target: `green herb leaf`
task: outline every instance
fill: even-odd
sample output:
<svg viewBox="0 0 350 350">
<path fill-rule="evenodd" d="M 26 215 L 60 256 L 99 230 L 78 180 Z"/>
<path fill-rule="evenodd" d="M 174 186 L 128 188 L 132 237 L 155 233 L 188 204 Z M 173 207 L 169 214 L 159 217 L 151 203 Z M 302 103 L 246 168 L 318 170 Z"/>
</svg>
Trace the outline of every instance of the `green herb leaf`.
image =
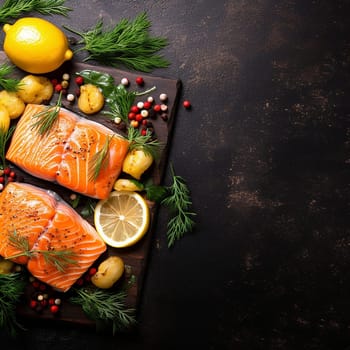
<svg viewBox="0 0 350 350">
<path fill-rule="evenodd" d="M 196 214 L 190 210 L 192 203 L 189 190 L 186 183 L 182 177 L 175 175 L 173 167 L 171 167 L 172 184 L 168 187 L 167 186 L 168 193 L 161 203 L 169 209 L 173 215 L 172 219 L 168 222 L 167 229 L 168 248 L 169 247 L 173 246 L 175 242 L 183 237 L 187 233 L 192 231 L 195 225 L 193 218 Z"/>
<path fill-rule="evenodd" d="M 74 265 L 78 263 L 74 258 L 74 252 L 69 249 L 59 250 L 48 250 L 30 249 L 29 244 L 28 238 L 23 236 L 18 235 L 18 234 L 15 230 L 8 238 L 10 244 L 21 252 L 5 258 L 8 260 L 14 259 L 18 257 L 24 256 L 31 257 L 38 254 L 42 255 L 47 263 L 55 266 L 58 271 L 64 272 L 68 265 Z"/>
<path fill-rule="evenodd" d="M 104 144 L 101 150 L 99 150 L 96 154 L 95 153 L 91 159 L 91 164 L 90 162 L 88 166 L 89 172 L 89 180 L 94 182 L 97 178 L 101 170 L 108 165 L 109 153 L 109 149 L 110 141 L 113 137 L 112 135 L 111 137 L 107 137 L 107 141 Z"/>
<path fill-rule="evenodd" d="M 60 110 L 62 103 L 62 91 L 61 91 L 58 98 L 57 103 L 53 106 L 46 106 L 44 110 L 43 111 L 38 113 L 33 116 L 33 119 L 37 119 L 36 120 L 32 125 L 32 129 L 37 129 L 40 135 L 44 135 L 48 133 L 54 125 L 56 123 Z"/>
<path fill-rule="evenodd" d="M 106 73 L 102 73 L 97 71 L 91 70 L 84 70 L 76 74 L 84 78 L 84 82 L 93 84 L 100 88 L 105 98 L 106 104 L 110 110 L 103 113 L 108 116 L 112 119 L 118 117 L 126 123 L 129 123 L 128 116 L 129 111 L 135 99 L 136 93 L 132 91 L 128 91 L 122 84 L 116 85 L 114 79 L 110 74 Z"/>
<path fill-rule="evenodd" d="M 150 155 L 156 160 L 159 158 L 162 144 L 157 140 L 153 138 L 151 133 L 147 131 L 146 135 L 141 135 L 138 130 L 132 127 L 128 127 L 128 139 L 130 143 L 129 148 L 130 152 L 134 149 L 140 149 L 144 151 L 145 153 Z"/>
<path fill-rule="evenodd" d="M 128 329 L 136 322 L 134 317 L 135 310 L 126 306 L 125 300 L 127 295 L 125 291 L 123 290 L 117 292 L 113 291 L 100 289 L 91 287 L 92 288 L 82 288 L 74 290 L 77 294 L 69 299 L 71 303 L 80 305 L 85 313 L 91 320 L 95 321 L 98 327 L 112 327 L 113 336 L 118 330 Z"/>
<path fill-rule="evenodd" d="M 68 30 L 76 34 L 82 38 L 78 43 L 84 45 L 81 49 L 89 52 L 89 56 L 85 60 L 95 60 L 103 64 L 116 67 L 122 65 L 130 69 L 145 72 L 149 72 L 156 68 L 164 68 L 169 66 L 169 62 L 162 56 L 156 53 L 168 45 L 166 38 L 151 36 L 149 31 L 151 24 L 145 12 L 138 15 L 132 22 L 124 18 L 114 26 L 108 28 L 104 28 L 102 20 L 99 20 L 92 29 L 82 32 L 63 26 Z"/>
<path fill-rule="evenodd" d="M 9 77 L 13 72 L 14 71 L 14 67 L 5 63 L 4 63 L 0 65 L 0 87 L 7 91 L 14 92 L 18 91 L 19 87 L 20 89 L 21 81 L 17 79 Z"/>
<path fill-rule="evenodd" d="M 16 308 L 19 301 L 24 291 L 25 283 L 22 275 L 18 273 L 10 273 L 8 274 L 0 274 L 0 329 L 3 329 L 7 332 L 12 336 L 15 336 L 18 330 L 23 328 L 18 322 L 16 318 Z"/>
<path fill-rule="evenodd" d="M 10 19 L 16 18 L 30 12 L 36 12 L 40 13 L 44 15 L 61 15 L 66 16 L 71 9 L 62 5 L 66 2 L 63 0 L 6 0 L 0 8 L 0 23 L 6 23 Z"/>
<path fill-rule="evenodd" d="M 14 125 L 10 127 L 7 131 L 4 131 L 0 124 L 0 157 L 2 168 L 5 169 L 7 165 L 6 158 L 6 147 L 7 143 L 10 139 L 15 129 L 15 127 Z"/>
</svg>

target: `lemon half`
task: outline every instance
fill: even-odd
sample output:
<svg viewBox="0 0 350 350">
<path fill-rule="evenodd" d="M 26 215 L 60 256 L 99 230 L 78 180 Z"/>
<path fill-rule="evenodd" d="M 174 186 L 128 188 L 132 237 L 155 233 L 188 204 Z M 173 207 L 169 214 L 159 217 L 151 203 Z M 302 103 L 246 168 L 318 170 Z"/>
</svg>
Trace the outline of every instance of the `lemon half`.
<svg viewBox="0 0 350 350">
<path fill-rule="evenodd" d="M 105 242 L 107 244 L 113 247 L 120 248 L 131 246 L 141 240 L 148 230 L 150 221 L 150 214 L 148 205 L 141 195 L 135 192 L 125 191 L 113 191 L 107 199 L 100 200 L 95 207 L 94 220 L 95 228 Z"/>
<path fill-rule="evenodd" d="M 55 70 L 61 66 L 65 61 L 69 60 L 73 57 L 73 53 L 69 48 L 68 40 L 63 31 L 49 21 L 40 18 L 32 17 L 25 17 L 18 20 L 13 24 L 5 24 L 3 27 L 5 34 L 3 49 L 11 61 L 18 67 L 27 72 L 38 74 L 47 73 Z"/>
</svg>

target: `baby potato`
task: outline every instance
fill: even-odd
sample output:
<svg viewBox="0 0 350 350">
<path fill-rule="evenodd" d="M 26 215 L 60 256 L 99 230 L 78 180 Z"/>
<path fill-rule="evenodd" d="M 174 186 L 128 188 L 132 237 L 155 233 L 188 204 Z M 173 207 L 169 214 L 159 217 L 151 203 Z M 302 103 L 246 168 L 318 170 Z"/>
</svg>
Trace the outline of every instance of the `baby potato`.
<svg viewBox="0 0 350 350">
<path fill-rule="evenodd" d="M 141 177 L 144 172 L 151 166 L 153 162 L 153 158 L 150 154 L 146 153 L 141 149 L 132 149 L 134 150 L 129 151 L 127 155 L 124 160 L 122 168 L 124 172 L 132 176 L 136 179 L 140 180 Z"/>
<path fill-rule="evenodd" d="M 101 91 L 96 85 L 90 84 L 85 84 L 80 87 L 80 95 L 78 99 L 78 106 L 81 111 L 86 114 L 94 114 L 98 112 L 103 108 L 105 100 L 103 95 Z"/>
<path fill-rule="evenodd" d="M 22 115 L 23 112 L 25 108 L 25 104 L 24 102 L 19 96 L 16 92 L 7 91 L 3 89 L 0 93 L 0 105 L 4 106 L 4 107 L 8 110 L 10 119 L 15 119 Z"/>
<path fill-rule="evenodd" d="M 120 257 L 116 256 L 110 256 L 99 265 L 96 273 L 91 277 L 91 281 L 95 286 L 99 288 L 106 289 L 111 288 L 119 279 L 123 275 L 124 269 L 124 262 Z"/>
<path fill-rule="evenodd" d="M 53 86 L 51 82 L 47 77 L 41 76 L 32 75 L 28 75 L 21 79 L 21 84 L 17 93 L 20 98 L 26 103 L 40 104 L 46 101 L 50 100 L 53 94 L 54 90 Z"/>
</svg>

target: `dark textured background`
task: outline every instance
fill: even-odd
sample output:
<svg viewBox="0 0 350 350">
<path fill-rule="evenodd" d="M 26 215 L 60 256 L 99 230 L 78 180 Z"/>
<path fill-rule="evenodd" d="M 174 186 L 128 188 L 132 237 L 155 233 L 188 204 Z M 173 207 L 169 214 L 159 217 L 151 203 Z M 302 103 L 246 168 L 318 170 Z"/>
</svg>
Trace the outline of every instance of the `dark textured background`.
<svg viewBox="0 0 350 350">
<path fill-rule="evenodd" d="M 85 29 L 93 25 L 101 15 L 106 23 L 114 23 L 124 17 L 133 18 L 141 11 L 147 10 L 154 34 L 166 36 L 170 43 L 163 54 L 173 63 L 170 68 L 152 72 L 156 75 L 181 79 L 183 83 L 183 97 L 192 101 L 193 109 L 189 111 L 179 108 L 170 156 L 177 173 L 186 179 L 191 190 L 197 218 L 197 230 L 168 250 L 165 237 L 167 213 L 161 210 L 153 243 L 148 273 L 145 282 L 139 316 L 139 326 L 135 334 L 111 337 L 69 326 L 49 325 L 33 325 L 14 341 L 1 334 L 1 349 L 144 349 L 178 349 L 187 348 L 219 350 L 238 349 L 350 349 L 349 267 L 350 263 L 349 193 L 350 157 L 349 72 L 350 64 L 349 16 L 350 0 L 250 0 L 89 1 L 66 1 L 74 9 L 69 18 L 51 18 L 58 24 L 68 24 L 76 28 Z"/>
</svg>

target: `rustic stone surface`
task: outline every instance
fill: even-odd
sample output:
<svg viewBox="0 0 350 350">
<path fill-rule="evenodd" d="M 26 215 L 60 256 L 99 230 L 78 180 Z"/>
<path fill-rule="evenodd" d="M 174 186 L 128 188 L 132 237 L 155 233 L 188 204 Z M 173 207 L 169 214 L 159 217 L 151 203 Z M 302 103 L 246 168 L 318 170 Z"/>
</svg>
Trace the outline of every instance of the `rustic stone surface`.
<svg viewBox="0 0 350 350">
<path fill-rule="evenodd" d="M 109 1 L 85 1 L 67 1 L 74 11 L 69 18 L 53 20 L 83 28 L 90 27 L 100 15 L 109 23 L 124 17 L 131 18 L 143 10 L 148 10 L 154 34 L 168 36 L 170 44 L 164 53 L 173 63 L 168 69 L 157 70 L 154 74 L 183 80 L 182 98 L 191 100 L 193 107 L 190 111 L 179 108 L 170 156 L 177 173 L 186 179 L 192 192 L 197 224 L 197 230 L 179 242 L 170 251 L 166 246 L 165 232 L 168 213 L 160 210 L 139 316 L 140 325 L 136 333 L 115 338 L 98 336 L 80 329 L 44 326 L 34 327 L 16 340 L 3 339 L 15 349 L 95 349 L 99 347 L 117 347 L 121 349 L 180 349 L 186 346 L 204 349 L 349 349 L 350 340 L 349 291 L 350 238 L 349 219 L 350 131 L 348 98 L 350 75 L 349 0 L 216 1 Z"/>
</svg>

